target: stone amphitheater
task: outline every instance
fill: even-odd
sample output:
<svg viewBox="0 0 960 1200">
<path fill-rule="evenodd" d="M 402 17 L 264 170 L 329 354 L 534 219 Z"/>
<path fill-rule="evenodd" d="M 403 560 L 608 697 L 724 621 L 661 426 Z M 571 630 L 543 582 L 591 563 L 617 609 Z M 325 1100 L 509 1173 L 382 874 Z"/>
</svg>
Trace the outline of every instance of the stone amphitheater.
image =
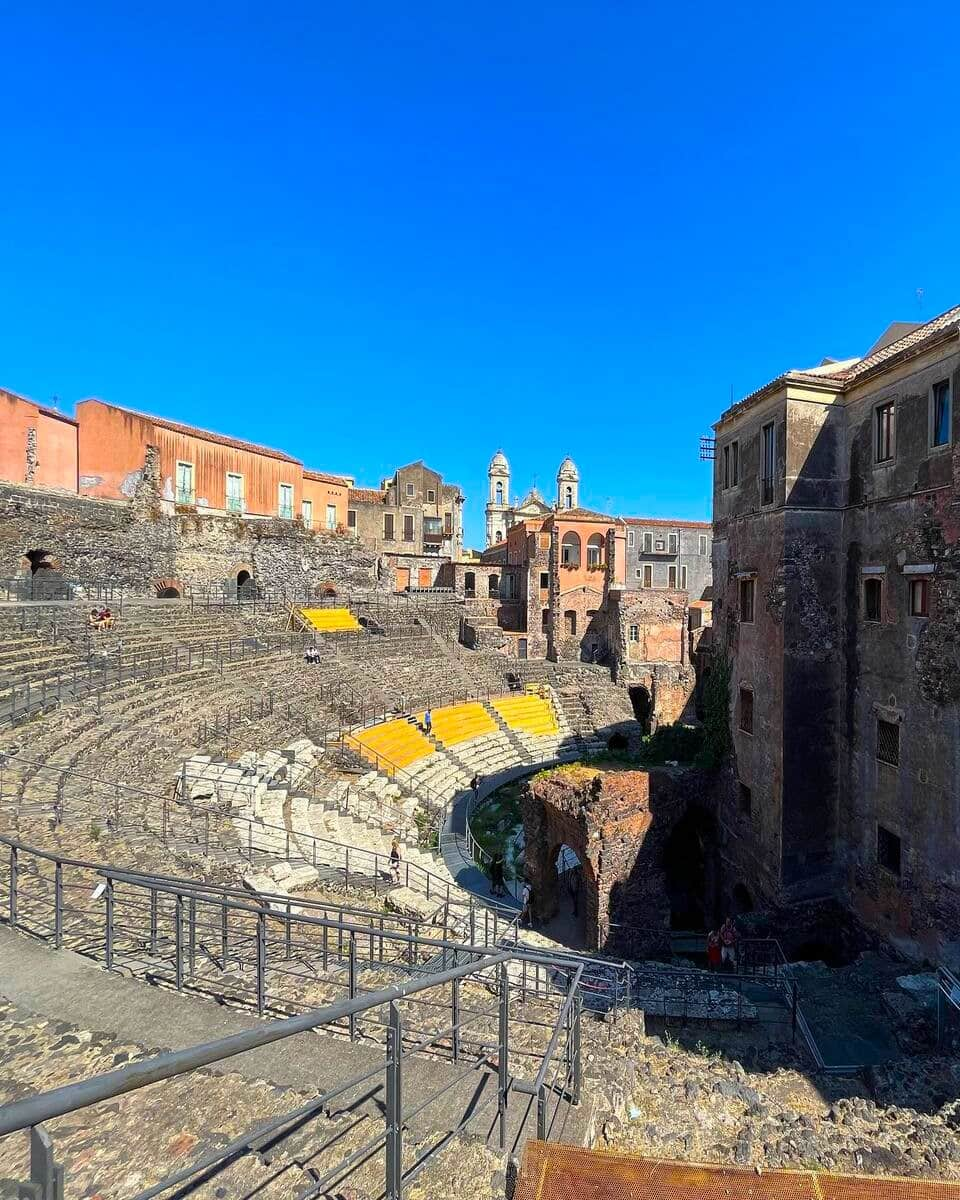
<svg viewBox="0 0 960 1200">
<path fill-rule="evenodd" d="M 625 1151 L 674 1163 L 713 1164 L 717 1188 L 784 1169 L 796 1195 L 823 1194 L 832 1172 L 960 1181 L 956 1060 L 924 1050 L 924 1069 L 831 1071 L 785 1001 L 791 986 L 777 974 L 735 988 L 675 962 L 638 964 L 577 952 L 519 924 L 515 898 L 492 899 L 465 822 L 472 802 L 509 780 L 603 753 L 612 734 L 637 737 L 629 696 L 601 666 L 516 661 L 459 646 L 451 597 L 381 598 L 357 593 L 323 610 L 300 610 L 278 600 L 119 600 L 110 629 L 90 629 L 85 600 L 0 605 L 0 739 L 2 1031 L 0 1174 L 12 1196 L 401 1197 L 512 1196 L 528 1140 Z M 687 1189 L 669 1195 L 749 1194 Z M 394 839 L 402 846 L 398 868 L 389 861 Z"/>
</svg>

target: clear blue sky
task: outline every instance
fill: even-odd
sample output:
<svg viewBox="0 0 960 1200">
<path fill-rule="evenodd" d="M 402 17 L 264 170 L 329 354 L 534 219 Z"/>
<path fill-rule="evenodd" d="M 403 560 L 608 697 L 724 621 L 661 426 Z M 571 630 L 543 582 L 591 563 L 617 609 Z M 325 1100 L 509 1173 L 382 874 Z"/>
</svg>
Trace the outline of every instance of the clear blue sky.
<svg viewBox="0 0 960 1200">
<path fill-rule="evenodd" d="M 709 470 L 697 461 L 697 440 L 728 402 L 788 367 L 864 351 L 890 320 L 932 316 L 960 300 L 960 135 L 957 130 L 959 5 L 642 5 L 628 2 L 344 3 L 40 3 L 0 9 L 4 66 L 0 88 L 0 385 L 67 408 L 88 394 L 279 446 L 316 468 L 349 471 L 365 484 L 420 456 L 466 489 L 468 542 L 481 542 L 486 462 L 499 445 L 512 461 L 516 492 L 536 479 L 548 491 L 565 452 L 581 466 L 583 503 L 633 514 L 709 515 Z"/>
</svg>

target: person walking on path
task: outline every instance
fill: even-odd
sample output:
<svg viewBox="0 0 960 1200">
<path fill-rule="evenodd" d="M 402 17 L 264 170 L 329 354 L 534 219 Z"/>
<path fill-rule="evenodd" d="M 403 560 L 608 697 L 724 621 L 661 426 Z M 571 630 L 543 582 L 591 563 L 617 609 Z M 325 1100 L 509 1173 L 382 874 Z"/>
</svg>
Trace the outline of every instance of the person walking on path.
<svg viewBox="0 0 960 1200">
<path fill-rule="evenodd" d="M 480 785 L 481 781 L 479 774 L 475 774 L 472 779 L 470 785 L 473 795 L 474 804 L 478 803 Z"/>
<path fill-rule="evenodd" d="M 430 735 L 432 731 L 432 717 L 431 710 L 427 708 L 424 714 L 424 729 L 427 735 Z"/>
<path fill-rule="evenodd" d="M 721 957 L 721 965 L 733 971 L 737 970 L 737 948 L 738 934 L 735 926 L 731 918 L 727 917 L 720 929 Z"/>
<path fill-rule="evenodd" d="M 491 891 L 491 895 L 495 897 L 501 897 L 505 894 L 504 879 L 504 861 L 501 853 L 497 852 L 493 855 L 490 866 Z"/>
<path fill-rule="evenodd" d="M 399 885 L 400 881 L 400 874 L 401 852 L 399 838 L 394 836 L 391 844 L 390 853 L 390 870 L 392 879 L 394 883 Z"/>
</svg>

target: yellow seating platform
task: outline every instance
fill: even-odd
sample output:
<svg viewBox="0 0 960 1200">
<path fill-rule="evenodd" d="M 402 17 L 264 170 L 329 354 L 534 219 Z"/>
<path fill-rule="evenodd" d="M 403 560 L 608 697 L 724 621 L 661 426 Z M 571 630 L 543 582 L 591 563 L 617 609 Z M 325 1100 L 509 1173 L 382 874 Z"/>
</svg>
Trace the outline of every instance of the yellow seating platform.
<svg viewBox="0 0 960 1200">
<path fill-rule="evenodd" d="M 549 699 L 541 699 L 537 694 L 525 693 L 506 696 L 490 701 L 491 705 L 509 728 L 536 735 L 558 734 L 559 728 L 553 707 Z"/>
<path fill-rule="evenodd" d="M 443 745 L 452 745 L 487 734 L 496 732 L 498 727 L 494 719 L 482 704 L 477 701 L 455 705 L 447 706 L 431 710 L 433 737 Z M 420 713 L 417 718 L 422 722 L 424 713 Z"/>
<path fill-rule="evenodd" d="M 322 632 L 355 632 L 360 629 L 360 625 L 351 611 L 346 608 L 301 608 L 299 612 L 302 618 L 313 628 Z"/>
<path fill-rule="evenodd" d="M 346 737 L 344 742 L 367 760 L 390 776 L 396 768 L 403 768 L 435 751 L 435 747 L 413 723 L 403 719 L 395 719 L 359 731 Z"/>
</svg>

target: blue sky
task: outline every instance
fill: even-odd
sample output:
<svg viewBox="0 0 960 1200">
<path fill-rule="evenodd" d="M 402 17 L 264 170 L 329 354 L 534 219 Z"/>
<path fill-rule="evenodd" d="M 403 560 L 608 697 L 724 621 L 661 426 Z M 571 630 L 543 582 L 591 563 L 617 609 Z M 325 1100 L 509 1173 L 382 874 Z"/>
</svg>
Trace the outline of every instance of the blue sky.
<svg viewBox="0 0 960 1200">
<path fill-rule="evenodd" d="M 788 367 L 864 351 L 890 320 L 928 318 L 960 301 L 960 140 L 955 129 L 960 5 L 644 5 L 621 2 L 259 4 L 28 4 L 0 6 L 4 67 L 0 89 L 0 385 L 67 408 L 88 394 L 282 447 L 316 468 L 349 471 L 365 484 L 420 456 L 466 489 L 468 542 L 481 543 L 486 463 L 499 445 L 511 459 L 517 493 L 534 479 L 549 491 L 560 459 L 570 452 L 582 470 L 582 503 L 632 514 L 709 515 L 709 471 L 697 458 L 697 441 L 728 402 Z"/>
</svg>

